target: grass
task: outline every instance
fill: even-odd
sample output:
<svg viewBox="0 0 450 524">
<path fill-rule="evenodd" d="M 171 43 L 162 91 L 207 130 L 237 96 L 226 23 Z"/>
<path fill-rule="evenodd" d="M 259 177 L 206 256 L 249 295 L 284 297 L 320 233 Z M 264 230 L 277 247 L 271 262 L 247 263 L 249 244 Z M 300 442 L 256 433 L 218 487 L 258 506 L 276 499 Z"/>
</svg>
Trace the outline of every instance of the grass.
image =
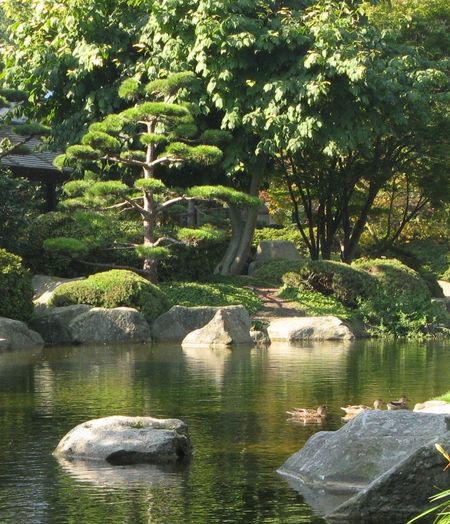
<svg viewBox="0 0 450 524">
<path fill-rule="evenodd" d="M 450 403 L 450 390 L 442 395 L 435 398 L 435 400 L 442 400 Z"/>
<path fill-rule="evenodd" d="M 241 286 L 242 284 L 227 282 L 175 282 L 169 282 L 161 283 L 159 287 L 174 306 L 175 304 L 189 307 L 200 306 L 218 306 L 241 305 L 245 307 L 250 314 L 252 314 L 259 310 L 262 304 L 258 296 L 250 289 Z"/>
</svg>

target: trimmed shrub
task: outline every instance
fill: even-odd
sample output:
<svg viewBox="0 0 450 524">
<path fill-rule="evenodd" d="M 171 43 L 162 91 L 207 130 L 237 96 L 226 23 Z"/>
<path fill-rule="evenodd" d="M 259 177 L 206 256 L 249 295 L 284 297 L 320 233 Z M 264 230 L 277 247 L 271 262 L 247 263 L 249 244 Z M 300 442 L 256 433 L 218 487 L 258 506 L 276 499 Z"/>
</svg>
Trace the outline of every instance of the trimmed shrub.
<svg viewBox="0 0 450 524">
<path fill-rule="evenodd" d="M 303 262 L 283 260 L 271 260 L 273 261 L 264 262 L 259 265 L 251 275 L 252 279 L 256 280 L 269 286 L 281 286 L 283 279 L 283 275 L 289 272 L 294 272 L 299 270 Z"/>
<path fill-rule="evenodd" d="M 240 284 L 224 283 L 177 282 L 167 282 L 160 285 L 161 290 L 165 293 L 172 305 L 180 305 L 189 307 L 198 306 L 217 306 L 242 305 L 248 310 L 250 314 L 255 313 L 262 305 L 258 296 L 251 289 L 243 288 Z"/>
<path fill-rule="evenodd" d="M 332 295 L 324 295 L 317 291 L 300 288 L 294 288 L 284 288 L 281 293 L 280 296 L 298 303 L 299 306 L 307 315 L 314 316 L 333 315 L 345 320 L 351 319 L 353 316 L 353 312 L 347 308 Z"/>
<path fill-rule="evenodd" d="M 375 332 L 392 334 L 396 336 L 416 336 L 423 333 L 428 323 L 442 319 L 436 318 L 438 311 L 431 303 L 431 294 L 426 284 L 419 274 L 395 259 L 356 260 L 355 265 L 371 274 L 376 280 L 377 284 L 370 295 L 360 302 L 360 311 L 365 322 L 372 326 Z"/>
<path fill-rule="evenodd" d="M 367 297 L 371 295 L 376 282 L 370 275 L 359 269 L 340 262 L 328 261 L 307 261 L 303 265 L 296 273 L 290 273 L 283 278 L 284 285 L 287 287 L 293 287 L 318 291 L 326 296 L 333 295 L 336 299 L 347 307 L 354 308 L 358 307 L 361 298 Z"/>
<path fill-rule="evenodd" d="M 66 306 L 76 304 L 87 304 L 98 307 L 113 308 L 123 306 L 133 307 L 140 311 L 146 318 L 150 322 L 169 309 L 170 305 L 164 293 L 156 286 L 144 278 L 131 271 L 123 270 L 112 270 L 91 275 L 84 280 L 66 283 L 58 287 L 53 294 L 51 305 L 56 306 Z"/>
<path fill-rule="evenodd" d="M 31 281 L 31 277 L 27 269 L 23 266 L 21 258 L 3 249 L 0 249 L 0 316 L 23 321 L 29 320 L 33 311 L 33 291 Z"/>
</svg>

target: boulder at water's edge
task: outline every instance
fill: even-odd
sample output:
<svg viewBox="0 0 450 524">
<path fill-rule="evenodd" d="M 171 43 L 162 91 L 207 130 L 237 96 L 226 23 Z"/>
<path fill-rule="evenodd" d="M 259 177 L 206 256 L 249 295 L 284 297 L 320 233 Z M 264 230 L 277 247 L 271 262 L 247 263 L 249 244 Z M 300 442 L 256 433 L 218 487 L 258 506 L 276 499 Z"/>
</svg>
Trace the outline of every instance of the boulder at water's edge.
<svg viewBox="0 0 450 524">
<path fill-rule="evenodd" d="M 296 490 L 300 491 L 310 505 L 325 516 L 327 521 L 341 523 L 356 522 L 360 524 L 380 522 L 405 523 L 408 519 L 429 507 L 429 497 L 436 493 L 437 489 L 448 489 L 449 481 L 448 473 L 443 471 L 446 462 L 435 449 L 435 443 L 440 443 L 445 449 L 450 450 L 450 419 L 444 415 L 440 415 L 402 411 L 368 411 L 361 414 L 337 431 L 319 432 L 309 439 L 303 449 L 291 456 L 282 466 L 279 471 Z"/>
<path fill-rule="evenodd" d="M 159 419 L 147 417 L 111 416 L 103 418 L 91 420 L 78 425 L 63 437 L 54 451 L 54 455 L 76 460 L 104 460 L 114 465 L 145 463 L 157 464 L 178 462 L 190 456 L 192 451 L 187 426 L 183 421 L 176 419 Z"/>
</svg>

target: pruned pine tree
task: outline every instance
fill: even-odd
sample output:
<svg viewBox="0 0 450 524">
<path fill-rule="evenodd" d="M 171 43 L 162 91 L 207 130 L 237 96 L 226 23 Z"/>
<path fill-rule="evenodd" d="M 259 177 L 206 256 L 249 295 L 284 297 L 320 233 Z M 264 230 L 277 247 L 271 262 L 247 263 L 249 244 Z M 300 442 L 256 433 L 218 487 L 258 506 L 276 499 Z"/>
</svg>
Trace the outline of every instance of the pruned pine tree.
<svg viewBox="0 0 450 524">
<path fill-rule="evenodd" d="M 214 143 L 220 142 L 224 135 L 221 131 L 207 130 L 197 138 L 198 132 L 189 106 L 172 102 L 178 91 L 194 80 L 190 73 L 179 73 L 162 80 L 153 81 L 145 85 L 134 79 L 127 79 L 121 85 L 118 95 L 131 102 L 136 102 L 133 106 L 117 114 L 111 114 L 102 120 L 91 125 L 79 144 L 68 147 L 65 154 L 55 160 L 57 166 L 76 163 L 116 164 L 121 167 L 134 168 L 139 175 L 134 181 L 132 188 L 123 181 L 111 180 L 94 181 L 90 180 L 74 181 L 66 184 L 65 190 L 68 195 L 76 198 L 75 205 L 105 207 L 112 206 L 119 210 L 127 206 L 138 212 L 143 220 L 143 245 L 133 246 L 143 258 L 143 271 L 151 281 L 157 282 L 157 259 L 168 255 L 168 249 L 163 245 L 166 238 L 156 238 L 155 230 L 161 213 L 171 206 L 190 199 L 208 199 L 210 195 L 190 196 L 177 194 L 170 190 L 158 176 L 158 167 L 163 166 L 180 166 L 187 163 L 206 166 L 217 163 L 222 158 L 222 151 Z"/>
</svg>

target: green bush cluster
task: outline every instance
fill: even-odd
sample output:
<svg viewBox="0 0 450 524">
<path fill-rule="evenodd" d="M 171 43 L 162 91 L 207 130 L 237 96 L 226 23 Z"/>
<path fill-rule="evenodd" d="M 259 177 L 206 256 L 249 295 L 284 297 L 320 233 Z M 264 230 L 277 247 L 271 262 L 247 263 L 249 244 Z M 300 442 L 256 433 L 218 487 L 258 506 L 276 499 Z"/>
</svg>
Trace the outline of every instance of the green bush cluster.
<svg viewBox="0 0 450 524">
<path fill-rule="evenodd" d="M 172 305 L 181 305 L 189 307 L 198 306 L 217 306 L 242 305 L 252 314 L 256 312 L 261 306 L 261 302 L 259 298 L 251 289 L 245 288 L 238 284 L 229 283 L 173 282 L 165 282 L 160 285 L 160 289 L 165 293 Z"/>
<path fill-rule="evenodd" d="M 0 249 L 0 316 L 23 321 L 29 320 L 33 311 L 33 291 L 31 281 L 31 277 L 28 271 L 24 266 L 21 258 L 3 249 Z"/>
<path fill-rule="evenodd" d="M 146 318 L 150 322 L 169 309 L 170 305 L 164 293 L 156 286 L 144 278 L 131 271 L 123 270 L 112 270 L 91 275 L 87 279 L 63 284 L 56 289 L 52 298 L 51 305 L 56 306 L 66 306 L 76 304 L 87 304 L 98 307 L 112 308 L 126 306 L 138 309 Z"/>
<path fill-rule="evenodd" d="M 360 260 L 355 263 L 356 267 L 370 273 L 376 280 L 376 285 L 373 291 L 365 300 L 361 300 L 359 309 L 365 322 L 374 327 L 375 331 L 382 333 L 387 333 L 399 336 L 413 336 L 422 333 L 429 322 L 442 319 L 437 318 L 438 312 L 431 302 L 431 294 L 429 288 L 419 274 L 395 259 L 376 259 L 372 260 Z"/>
<path fill-rule="evenodd" d="M 296 272 L 287 273 L 283 277 L 284 295 L 294 299 L 310 314 L 334 314 L 344 319 L 353 316 L 362 320 L 373 334 L 415 337 L 425 334 L 430 323 L 435 322 L 446 323 L 449 317 L 440 305 L 432 303 L 430 290 L 419 274 L 395 259 L 358 260 L 351 266 L 336 262 L 326 261 L 308 261 Z"/>
<path fill-rule="evenodd" d="M 283 281 L 286 287 L 297 287 L 305 289 L 318 291 L 326 296 L 333 295 L 336 299 L 347 307 L 356 308 L 362 298 L 369 296 L 373 291 L 375 284 L 374 279 L 367 273 L 354 267 L 339 262 L 329 261 L 305 261 L 301 267 L 297 272 L 286 275 Z"/>
<path fill-rule="evenodd" d="M 414 256 L 417 262 L 422 269 L 434 275 L 435 278 L 444 278 L 446 271 L 450 276 L 450 247 L 448 242 L 438 241 L 431 239 L 425 239 L 421 240 L 415 240 L 401 246 L 402 249 Z M 413 266 L 414 269 L 420 269 Z"/>
<path fill-rule="evenodd" d="M 273 261 L 264 262 L 259 265 L 251 275 L 252 279 L 262 283 L 262 285 L 273 286 L 278 286 L 282 284 L 283 275 L 289 272 L 293 272 L 298 271 L 302 264 L 301 262 L 284 260 L 271 260 Z"/>
</svg>

